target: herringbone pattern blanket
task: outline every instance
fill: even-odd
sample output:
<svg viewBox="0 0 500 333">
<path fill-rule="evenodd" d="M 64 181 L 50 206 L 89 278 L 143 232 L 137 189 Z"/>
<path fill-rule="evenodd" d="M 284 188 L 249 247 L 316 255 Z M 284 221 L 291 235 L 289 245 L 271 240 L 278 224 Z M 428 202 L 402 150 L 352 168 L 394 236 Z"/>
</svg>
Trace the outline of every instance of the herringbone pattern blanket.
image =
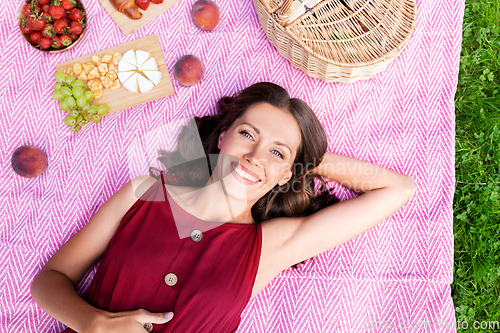
<svg viewBox="0 0 500 333">
<path fill-rule="evenodd" d="M 405 50 L 386 70 L 370 79 L 352 84 L 326 83 L 309 77 L 280 56 L 267 39 L 260 25 L 251 0 L 216 0 L 221 10 L 221 21 L 213 32 L 202 32 L 190 21 L 190 9 L 194 0 L 183 0 L 143 28 L 126 38 L 97 0 L 85 0 L 89 18 L 88 31 L 82 42 L 70 51 L 51 55 L 34 50 L 22 38 L 16 24 L 20 5 L 19 1 L 0 1 L 0 88 L 0 145 L 2 153 L 0 211 L 0 331 L 5 332 L 60 332 L 65 327 L 39 308 L 30 296 L 29 288 L 33 278 L 45 263 L 66 241 L 86 224 L 104 202 L 132 177 L 147 173 L 150 165 L 161 166 L 154 161 L 156 148 L 146 142 L 148 133 L 177 119 L 214 113 L 217 99 L 260 81 L 270 81 L 284 86 L 293 97 L 302 98 L 315 110 L 329 137 L 329 151 L 365 160 L 411 176 L 416 180 L 416 191 L 411 201 L 395 214 L 364 234 L 301 265 L 298 270 L 288 269 L 276 277 L 246 308 L 238 332 L 405 332 L 454 332 L 455 313 L 450 293 L 453 259 L 452 205 L 454 187 L 454 97 L 457 81 L 464 2 L 418 0 L 418 26 Z M 148 35 L 157 33 L 175 86 L 176 94 L 106 116 L 99 124 L 90 123 L 75 135 L 63 122 L 64 113 L 51 98 L 55 64 Z M 13 150 L 24 144 L 36 145 L 48 154 L 49 168 L 37 178 L 28 179 L 17 176 L 10 166 Z M 184 54 L 198 55 L 206 66 L 205 78 L 193 87 L 182 87 L 173 77 L 173 65 Z M 147 151 L 143 159 L 131 158 L 128 152 L 135 142 L 144 142 Z M 80 284 L 78 291 L 83 294 L 95 272 L 94 266 Z M 334 190 L 345 200 L 354 194 L 337 185 Z M 174 136 L 166 136 L 163 149 L 172 144 Z"/>
</svg>

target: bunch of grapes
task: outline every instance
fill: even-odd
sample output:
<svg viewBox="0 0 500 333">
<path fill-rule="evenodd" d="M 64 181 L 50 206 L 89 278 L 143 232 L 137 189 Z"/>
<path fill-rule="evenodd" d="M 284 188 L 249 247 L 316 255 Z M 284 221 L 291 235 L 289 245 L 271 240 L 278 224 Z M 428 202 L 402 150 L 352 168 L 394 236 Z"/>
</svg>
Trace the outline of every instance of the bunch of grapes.
<svg viewBox="0 0 500 333">
<path fill-rule="evenodd" d="M 108 105 L 104 104 L 101 105 L 89 104 L 94 97 L 93 92 L 84 88 L 84 83 L 82 80 L 78 80 L 72 75 L 67 76 L 61 72 L 55 72 L 55 79 L 59 82 L 54 85 L 54 92 L 52 96 L 54 100 L 60 100 L 60 109 L 69 113 L 64 119 L 65 124 L 69 126 L 73 132 L 78 132 L 82 126 L 86 125 L 90 119 L 95 123 L 99 122 L 102 116 L 106 114 L 109 110 Z"/>
</svg>

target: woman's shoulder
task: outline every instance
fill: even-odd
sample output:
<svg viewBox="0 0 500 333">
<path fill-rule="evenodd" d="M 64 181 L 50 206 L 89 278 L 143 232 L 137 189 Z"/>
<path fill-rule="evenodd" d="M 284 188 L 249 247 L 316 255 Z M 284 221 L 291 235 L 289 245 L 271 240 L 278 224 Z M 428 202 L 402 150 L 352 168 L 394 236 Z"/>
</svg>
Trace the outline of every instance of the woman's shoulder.
<svg viewBox="0 0 500 333">
<path fill-rule="evenodd" d="M 154 184 L 158 181 L 157 179 L 151 176 L 147 175 L 141 175 L 131 179 L 129 182 L 131 187 L 131 191 L 129 191 L 129 193 L 133 198 L 137 199 L 141 198 L 146 191 Z"/>
</svg>

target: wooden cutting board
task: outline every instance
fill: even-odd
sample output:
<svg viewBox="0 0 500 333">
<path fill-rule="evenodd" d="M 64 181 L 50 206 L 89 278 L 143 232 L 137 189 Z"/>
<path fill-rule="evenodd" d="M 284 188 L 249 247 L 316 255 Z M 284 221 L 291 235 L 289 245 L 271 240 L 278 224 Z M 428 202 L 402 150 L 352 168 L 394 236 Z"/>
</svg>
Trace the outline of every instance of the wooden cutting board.
<svg viewBox="0 0 500 333">
<path fill-rule="evenodd" d="M 144 11 L 140 9 L 139 10 L 142 14 L 141 18 L 137 20 L 131 19 L 127 16 L 119 11 L 111 4 L 110 0 L 99 0 L 99 1 L 119 27 L 125 35 L 128 35 L 140 28 L 154 19 L 163 13 L 181 0 L 164 0 L 162 4 L 156 4 L 150 3 L 148 9 Z"/>
<path fill-rule="evenodd" d="M 162 78 L 159 84 L 150 91 L 146 93 L 133 93 L 121 87 L 112 91 L 108 88 L 103 90 L 103 94 L 101 98 L 92 100 L 90 104 L 107 104 L 109 108 L 108 114 L 112 113 L 166 96 L 173 94 L 175 92 L 171 81 L 162 50 L 159 43 L 158 37 L 155 33 L 148 36 L 126 43 L 87 55 L 80 58 L 57 64 L 56 67 L 57 71 L 65 72 L 63 71 L 72 66 L 77 62 L 84 64 L 91 61 L 91 56 L 95 54 L 101 57 L 105 54 L 113 54 L 117 52 L 123 54 L 131 49 L 148 51 L 154 57 L 158 65 L 158 69 L 162 74 Z M 86 88 L 88 81 L 84 81 Z"/>
</svg>

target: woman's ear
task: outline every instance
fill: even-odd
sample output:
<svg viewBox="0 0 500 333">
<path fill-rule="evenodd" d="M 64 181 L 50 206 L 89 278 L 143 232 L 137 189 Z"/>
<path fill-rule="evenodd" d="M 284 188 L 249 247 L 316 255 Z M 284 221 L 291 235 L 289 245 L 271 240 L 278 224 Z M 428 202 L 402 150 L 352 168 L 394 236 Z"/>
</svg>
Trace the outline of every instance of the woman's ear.
<svg viewBox="0 0 500 333">
<path fill-rule="evenodd" d="M 220 146 L 224 137 L 226 132 L 222 132 L 219 136 L 217 146 L 220 151 L 221 147 L 222 146 Z"/>
<path fill-rule="evenodd" d="M 288 182 L 291 178 L 293 174 L 292 170 L 291 172 L 290 170 L 286 175 L 278 184 L 281 186 L 282 186 Z"/>
</svg>

